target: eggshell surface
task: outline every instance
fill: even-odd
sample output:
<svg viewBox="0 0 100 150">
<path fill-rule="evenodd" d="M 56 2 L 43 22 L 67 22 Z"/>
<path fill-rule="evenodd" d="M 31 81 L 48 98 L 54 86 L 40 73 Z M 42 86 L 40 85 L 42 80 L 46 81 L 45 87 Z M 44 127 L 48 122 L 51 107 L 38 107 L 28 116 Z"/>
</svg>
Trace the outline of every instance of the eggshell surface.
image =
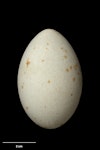
<svg viewBox="0 0 100 150">
<path fill-rule="evenodd" d="M 21 103 L 26 113 L 33 122 L 41 127 L 49 129 L 54 129 L 59 127 L 66 123 L 72 116 L 74 113 L 79 103 L 80 98 L 82 90 L 82 75 L 80 65 L 77 57 L 73 49 L 65 37 L 55 30 L 51 29 L 45 29 L 36 35 L 29 44 L 24 52 L 24 53 L 20 62 L 18 73 L 18 91 Z"/>
</svg>

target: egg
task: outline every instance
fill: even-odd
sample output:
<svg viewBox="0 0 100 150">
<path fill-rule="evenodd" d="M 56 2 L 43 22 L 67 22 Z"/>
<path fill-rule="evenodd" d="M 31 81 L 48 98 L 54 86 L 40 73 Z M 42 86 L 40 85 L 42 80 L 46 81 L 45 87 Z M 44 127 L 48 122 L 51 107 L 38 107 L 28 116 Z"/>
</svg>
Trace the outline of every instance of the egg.
<svg viewBox="0 0 100 150">
<path fill-rule="evenodd" d="M 72 117 L 79 103 L 82 91 L 82 74 L 80 64 L 75 52 L 70 44 L 64 36 L 57 31 L 53 29 L 44 29 L 44 30 L 37 34 L 31 41 L 24 52 L 24 53 L 21 59 L 18 71 L 17 86 L 18 84 L 18 91 L 21 103 L 26 113 L 33 122 L 37 125 L 43 128 L 50 129 L 55 129 L 62 126 L 63 125 Z"/>
</svg>

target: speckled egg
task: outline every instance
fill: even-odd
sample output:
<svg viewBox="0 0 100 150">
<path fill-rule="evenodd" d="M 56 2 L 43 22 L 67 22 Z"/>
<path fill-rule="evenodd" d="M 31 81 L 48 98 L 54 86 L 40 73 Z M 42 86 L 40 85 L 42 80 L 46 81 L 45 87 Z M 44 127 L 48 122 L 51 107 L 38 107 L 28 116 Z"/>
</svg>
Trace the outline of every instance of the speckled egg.
<svg viewBox="0 0 100 150">
<path fill-rule="evenodd" d="M 69 43 L 65 38 L 63 38 L 65 37 L 55 30 L 51 29 L 45 29 L 36 35 L 29 44 L 26 49 L 23 55 L 19 66 L 18 75 L 18 91 L 21 103 L 26 113 L 33 122 L 41 127 L 49 129 L 54 129 L 59 127 L 66 123 L 71 117 L 74 113 L 79 103 L 80 98 L 82 90 L 82 75 L 80 65 L 77 57 L 73 49 Z"/>
</svg>

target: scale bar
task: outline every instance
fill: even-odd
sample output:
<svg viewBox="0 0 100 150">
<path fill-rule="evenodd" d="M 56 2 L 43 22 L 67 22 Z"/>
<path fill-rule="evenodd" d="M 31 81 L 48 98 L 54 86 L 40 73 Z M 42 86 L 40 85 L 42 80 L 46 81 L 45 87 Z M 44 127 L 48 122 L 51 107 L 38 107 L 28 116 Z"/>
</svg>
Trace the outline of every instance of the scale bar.
<svg viewBox="0 0 100 150">
<path fill-rule="evenodd" d="M 19 144 L 18 143 L 24 144 L 25 143 L 30 144 L 37 143 L 35 141 L 33 142 L 15 142 L 17 141 L 13 142 L 9 141 L 10 142 L 1 142 L 6 144 L 9 143 L 14 143 L 17 144 L 15 143 Z"/>
</svg>

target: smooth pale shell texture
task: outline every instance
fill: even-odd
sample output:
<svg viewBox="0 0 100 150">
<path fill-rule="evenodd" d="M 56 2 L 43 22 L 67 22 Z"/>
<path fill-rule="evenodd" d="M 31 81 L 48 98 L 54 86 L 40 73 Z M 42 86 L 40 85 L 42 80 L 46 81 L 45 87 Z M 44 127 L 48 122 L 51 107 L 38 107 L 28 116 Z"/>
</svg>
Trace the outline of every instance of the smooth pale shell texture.
<svg viewBox="0 0 100 150">
<path fill-rule="evenodd" d="M 73 114 L 75 111 L 78 105 L 80 98 L 82 90 L 82 76 L 79 62 L 77 57 L 73 49 L 67 40 L 58 32 L 52 29 L 45 29 L 35 36 L 31 42 L 30 42 L 23 55 L 19 66 L 18 77 L 18 90 L 21 102 L 24 109 L 27 114 L 32 121 L 38 125 L 44 128 L 51 129 L 57 128 L 61 126 L 66 123 Z"/>
</svg>

